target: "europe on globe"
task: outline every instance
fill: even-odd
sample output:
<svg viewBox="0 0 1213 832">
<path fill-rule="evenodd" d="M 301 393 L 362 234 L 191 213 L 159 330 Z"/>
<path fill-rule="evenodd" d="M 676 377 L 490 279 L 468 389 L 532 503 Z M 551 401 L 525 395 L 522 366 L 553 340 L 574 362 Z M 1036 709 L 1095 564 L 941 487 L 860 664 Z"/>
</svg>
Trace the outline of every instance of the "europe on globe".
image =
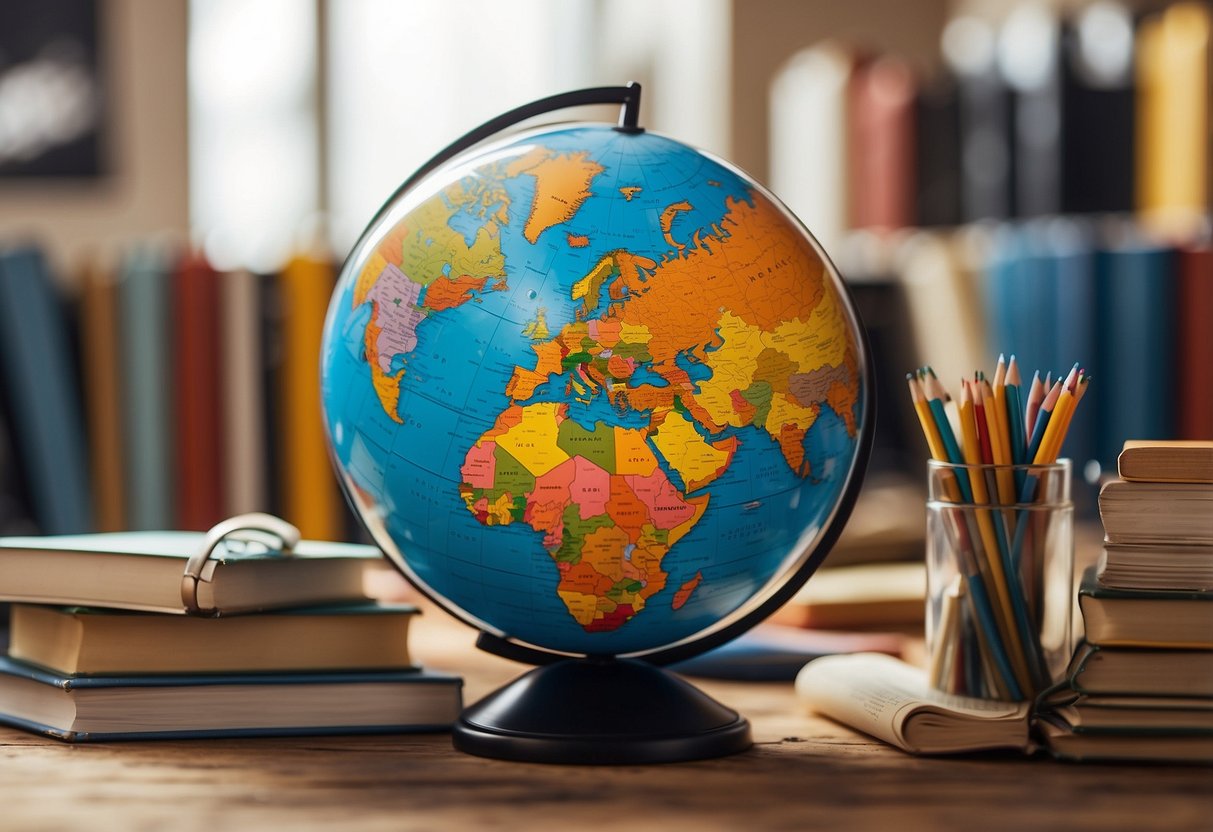
<svg viewBox="0 0 1213 832">
<path fill-rule="evenodd" d="M 861 335 L 841 283 L 803 227 L 756 183 L 707 154 L 653 133 L 625 133 L 603 125 L 571 125 L 522 133 L 457 159 L 390 204 L 348 259 L 329 310 L 321 358 L 325 424 L 346 492 L 386 553 L 415 582 L 474 626 L 521 643 L 561 653 L 635 655 L 689 640 L 753 608 L 798 566 L 828 526 L 854 473 L 865 399 Z"/>
</svg>

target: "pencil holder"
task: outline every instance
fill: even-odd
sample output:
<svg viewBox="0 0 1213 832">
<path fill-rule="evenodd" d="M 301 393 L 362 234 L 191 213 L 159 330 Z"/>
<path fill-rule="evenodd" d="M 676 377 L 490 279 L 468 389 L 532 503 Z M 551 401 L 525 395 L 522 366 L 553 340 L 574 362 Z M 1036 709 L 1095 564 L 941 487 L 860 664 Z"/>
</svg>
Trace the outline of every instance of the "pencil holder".
<svg viewBox="0 0 1213 832">
<path fill-rule="evenodd" d="M 962 465 L 931 460 L 928 464 L 926 641 L 932 685 L 943 692 L 974 697 L 1012 701 L 1031 699 L 1061 677 L 1072 653 L 1073 576 L 1074 560 L 1070 461 L 1065 459 L 1042 465 Z"/>
</svg>

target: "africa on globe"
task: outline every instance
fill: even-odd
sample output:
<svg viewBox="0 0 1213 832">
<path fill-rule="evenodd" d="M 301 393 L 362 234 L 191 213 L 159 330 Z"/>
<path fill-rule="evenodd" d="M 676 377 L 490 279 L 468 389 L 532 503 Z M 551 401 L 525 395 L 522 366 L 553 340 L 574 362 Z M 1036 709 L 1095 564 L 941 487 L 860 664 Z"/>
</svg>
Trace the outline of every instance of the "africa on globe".
<svg viewBox="0 0 1213 832">
<path fill-rule="evenodd" d="M 461 156 L 388 205 L 347 261 L 326 321 L 322 361 L 324 419 L 343 486 L 379 545 L 405 574 L 450 610 L 481 629 L 544 650 L 573 654 L 640 655 L 694 638 L 752 610 L 804 562 L 833 519 L 856 468 L 866 400 L 861 334 L 840 280 L 801 225 L 757 184 L 723 162 L 658 134 L 621 132 L 605 125 L 571 125 L 529 131 Z"/>
</svg>

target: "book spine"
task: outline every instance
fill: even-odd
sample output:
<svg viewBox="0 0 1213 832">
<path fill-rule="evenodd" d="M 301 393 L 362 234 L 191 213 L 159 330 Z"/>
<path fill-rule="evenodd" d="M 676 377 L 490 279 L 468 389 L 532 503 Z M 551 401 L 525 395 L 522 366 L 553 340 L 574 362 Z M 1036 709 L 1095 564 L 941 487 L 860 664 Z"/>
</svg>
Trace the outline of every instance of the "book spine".
<svg viewBox="0 0 1213 832">
<path fill-rule="evenodd" d="M 954 82 L 948 78 L 942 78 L 919 88 L 914 113 L 915 137 L 915 220 L 921 226 L 949 226 L 958 224 L 961 218 L 960 197 L 960 152 L 957 90 Z"/>
<path fill-rule="evenodd" d="M 1047 7 L 1024 4 L 1014 8 L 1002 26 L 999 45 L 999 64 L 1003 82 L 1011 92 L 1013 112 L 1011 126 L 1013 161 L 1011 175 L 1015 216 L 1038 217 L 1059 213 L 1062 202 L 1062 126 L 1064 118 L 1060 72 L 1061 54 L 1060 21 Z"/>
<path fill-rule="evenodd" d="M 220 345 L 222 354 L 224 458 L 225 513 L 232 515 L 267 510 L 265 445 L 267 440 L 264 412 L 265 404 L 262 371 L 261 319 L 259 278 L 247 271 L 238 271 L 220 275 L 222 308 Z"/>
<path fill-rule="evenodd" d="M 124 383 L 127 495 L 127 527 L 132 530 L 168 529 L 173 525 L 172 497 L 174 492 L 169 440 L 170 402 L 168 394 L 170 350 L 169 331 L 169 277 L 164 253 L 150 247 L 134 251 L 124 264 L 118 295 L 121 363 Z"/>
<path fill-rule="evenodd" d="M 1099 460 L 1105 470 L 1115 471 L 1117 458 L 1126 439 L 1157 439 L 1170 437 L 1174 429 L 1175 377 L 1175 321 L 1173 257 L 1169 249 L 1127 246 L 1108 249 L 1099 253 L 1098 278 L 1099 319 L 1102 323 L 1098 337 L 1097 364 L 1092 368 L 1094 377 L 1109 379 L 1110 383 L 1098 385 L 1097 399 L 1101 418 L 1098 445 Z"/>
<path fill-rule="evenodd" d="M 1136 95 L 1133 79 L 1134 28 L 1128 9 L 1114 4 L 1098 4 L 1081 11 L 1075 24 L 1065 26 L 1062 68 L 1062 210 L 1071 213 L 1131 212 L 1134 205 L 1134 118 Z"/>
<path fill-rule="evenodd" d="M 1146 221 L 1165 234 L 1187 234 L 1198 228 L 1209 207 L 1208 179 L 1210 162 L 1208 158 L 1210 34 L 1213 24 L 1207 3 L 1179 2 L 1141 24 L 1138 40 L 1137 80 L 1140 96 L 1137 119 L 1137 204 Z"/>
<path fill-rule="evenodd" d="M 913 123 L 915 79 L 909 65 L 897 58 L 885 56 L 860 65 L 853 74 L 848 89 L 849 146 L 851 151 L 848 157 L 848 198 L 851 228 L 899 229 L 913 224 L 915 139 Z"/>
<path fill-rule="evenodd" d="M 218 333 L 219 277 L 199 254 L 189 254 L 178 264 L 173 302 L 174 348 L 173 391 L 176 465 L 179 475 L 177 482 L 177 528 L 204 531 L 224 517 L 222 498 L 222 475 L 221 396 Z"/>
<path fill-rule="evenodd" d="M 853 58 L 845 49 L 827 42 L 806 49 L 795 55 L 771 83 L 770 166 L 772 187 L 795 214 L 800 218 L 827 250 L 835 250 L 842 239 L 848 214 L 847 199 L 848 142 L 847 137 L 847 86 L 853 67 Z"/>
<path fill-rule="evenodd" d="M 1177 434 L 1184 439 L 1213 439 L 1213 359 L 1213 246 L 1187 248 L 1180 253 L 1176 308 L 1178 313 L 1176 345 L 1177 406 L 1178 416 Z"/>
<path fill-rule="evenodd" d="M 93 477 L 92 492 L 97 532 L 119 531 L 126 528 L 126 500 L 123 471 L 124 441 L 121 406 L 122 396 L 119 363 L 117 290 L 113 277 L 93 262 L 82 275 L 81 355 L 84 372 L 84 388 L 90 445 L 90 458 Z"/>
<path fill-rule="evenodd" d="M 76 375 L 63 308 L 53 286 L 41 253 L 28 247 L 0 253 L 0 371 L 13 412 L 14 447 L 23 455 L 34 513 L 40 530 L 46 534 L 84 533 L 92 530 L 87 449 Z"/>
<path fill-rule="evenodd" d="M 332 540 L 344 536 L 344 521 L 333 468 L 329 460 L 321 413 L 319 367 L 323 324 L 334 282 L 333 268 L 327 261 L 299 256 L 289 262 L 279 277 L 284 316 L 283 363 L 280 388 L 282 421 L 279 426 L 282 499 L 284 517 L 299 528 L 306 538 Z"/>
</svg>

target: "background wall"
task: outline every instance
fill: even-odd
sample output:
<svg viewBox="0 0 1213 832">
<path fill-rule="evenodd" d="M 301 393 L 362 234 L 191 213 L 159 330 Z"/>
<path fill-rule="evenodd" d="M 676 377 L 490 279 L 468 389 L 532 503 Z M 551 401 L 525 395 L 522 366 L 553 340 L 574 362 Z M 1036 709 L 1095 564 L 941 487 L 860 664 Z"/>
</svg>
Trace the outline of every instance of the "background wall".
<svg viewBox="0 0 1213 832">
<path fill-rule="evenodd" d="M 948 0 L 840 0 L 736 0 L 733 11 L 733 112 L 731 120 L 732 160 L 762 181 L 768 181 L 768 91 L 772 77 L 797 51 L 828 37 L 877 51 L 898 54 L 928 70 L 938 62 L 940 33 L 954 4 Z"/>
<path fill-rule="evenodd" d="M 106 150 L 108 174 L 94 181 L 8 181 L 0 184 L 0 230 L 6 240 L 29 238 L 42 242 L 52 253 L 61 272 L 77 266 L 84 257 L 97 253 L 111 258 L 121 246 L 140 236 L 188 233 L 188 148 L 186 124 L 187 0 L 103 0 L 100 16 L 102 63 L 108 85 Z"/>
</svg>

